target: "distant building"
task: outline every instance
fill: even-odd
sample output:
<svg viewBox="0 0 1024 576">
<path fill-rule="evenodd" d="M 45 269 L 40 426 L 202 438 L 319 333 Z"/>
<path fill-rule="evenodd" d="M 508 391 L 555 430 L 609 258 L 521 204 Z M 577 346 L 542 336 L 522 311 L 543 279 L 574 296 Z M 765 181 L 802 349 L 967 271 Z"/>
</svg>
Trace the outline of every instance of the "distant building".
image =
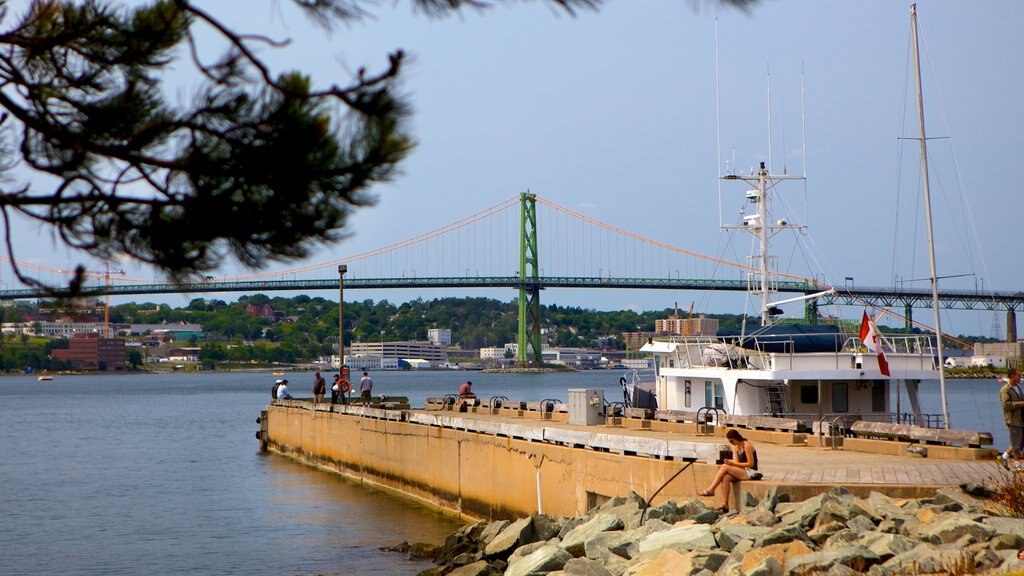
<svg viewBox="0 0 1024 576">
<path fill-rule="evenodd" d="M 972 365 L 977 366 L 986 366 L 990 365 L 1000 368 L 1008 366 L 1019 367 L 1020 360 L 1024 355 L 1024 341 L 1009 342 L 979 343 L 975 344 L 973 352 Z"/>
<path fill-rule="evenodd" d="M 267 318 L 272 319 L 276 318 L 276 313 L 268 303 L 264 303 L 259 305 L 255 304 L 248 304 L 245 309 L 246 314 L 253 318 Z"/>
<path fill-rule="evenodd" d="M 432 329 L 428 329 L 428 341 L 447 347 L 452 345 L 452 333 L 450 329 L 430 328 Z"/>
<path fill-rule="evenodd" d="M 659 319 L 655 321 L 655 335 L 685 336 L 715 336 L 719 328 L 719 321 L 716 319 L 703 317 L 693 318 L 681 318 L 677 316 L 673 316 L 666 319 Z"/>
<path fill-rule="evenodd" d="M 623 332 L 621 335 L 627 350 L 639 350 L 650 339 L 654 337 L 655 333 L 653 332 Z"/>
<path fill-rule="evenodd" d="M 125 340 L 120 338 L 105 338 L 95 334 L 76 334 L 70 338 L 70 347 L 66 349 L 56 349 L 52 352 L 54 359 L 68 361 L 76 368 L 93 369 L 101 371 L 124 370 L 126 366 Z"/>
<path fill-rule="evenodd" d="M 602 357 L 600 351 L 577 348 L 544 348 L 542 351 L 543 360 L 546 364 L 563 365 L 578 368 L 594 368 L 600 365 Z"/>
<path fill-rule="evenodd" d="M 479 356 L 481 360 L 496 360 L 505 358 L 506 350 L 504 347 L 486 347 L 480 349 L 480 353 Z"/>
<path fill-rule="evenodd" d="M 406 359 L 411 358 L 424 359 L 434 363 L 442 363 L 447 361 L 447 353 L 445 347 L 428 341 L 395 341 L 393 342 L 353 342 L 346 348 L 351 356 L 379 356 L 384 359 Z"/>
</svg>

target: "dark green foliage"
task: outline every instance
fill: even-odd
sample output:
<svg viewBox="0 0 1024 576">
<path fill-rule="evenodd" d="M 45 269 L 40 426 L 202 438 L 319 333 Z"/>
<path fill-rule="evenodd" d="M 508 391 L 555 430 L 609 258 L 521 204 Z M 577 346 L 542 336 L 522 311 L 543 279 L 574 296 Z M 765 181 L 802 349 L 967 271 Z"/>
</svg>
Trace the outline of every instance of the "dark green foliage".
<svg viewBox="0 0 1024 576">
<path fill-rule="evenodd" d="M 359 67 L 345 83 L 334 84 L 334 78 L 316 81 L 296 71 L 274 71 L 263 58 L 288 41 L 237 30 L 205 10 L 200 0 L 157 0 L 128 7 L 115 0 L 31 0 L 27 2 L 0 1 L 0 145 L 0 176 L 10 176 L 0 189 L 0 212 L 4 219 L 10 253 L 10 217 L 15 213 L 52 228 L 63 243 L 106 261 L 125 254 L 156 267 L 174 281 L 188 279 L 214 269 L 228 255 L 253 268 L 308 256 L 313 247 L 342 240 L 352 208 L 374 204 L 373 187 L 392 178 L 415 143 L 407 127 L 411 108 L 397 86 L 406 55 L 397 49 L 371 71 Z M 370 3 L 356 0 L 294 0 L 290 1 L 325 29 L 367 17 Z M 413 8 L 430 16 L 445 16 L 467 8 L 484 9 L 493 3 L 482 0 L 411 0 Z M 183 105 L 168 100 L 183 88 L 166 84 L 171 67 L 201 80 Z M 14 269 L 20 281 L 64 296 L 80 290 L 84 268 L 63 291 Z M 599 6 L 601 0 L 547 0 L 567 13 Z M 12 168 L 21 164 L 36 174 L 26 182 L 14 182 Z M 752 0 L 722 0 L 744 9 Z M 211 59 L 206 52 L 212 45 L 221 55 Z"/>
<path fill-rule="evenodd" d="M 118 306 L 112 309 L 111 319 L 141 323 L 182 322 L 202 324 L 211 341 L 200 344 L 203 361 L 274 361 L 291 362 L 335 353 L 338 330 L 337 302 L 318 297 L 300 296 L 289 298 L 258 295 L 244 296 L 231 305 L 219 300 L 193 299 L 186 308 L 174 309 L 148 304 Z M 487 298 L 445 298 L 429 301 L 419 299 L 398 305 L 389 302 L 368 300 L 345 303 L 346 343 L 409 340 L 426 340 L 429 328 L 447 328 L 452 330 L 455 344 L 465 349 L 498 346 L 517 341 L 518 309 L 515 301 L 504 302 Z M 620 311 L 602 312 L 580 307 L 542 306 L 541 315 L 551 332 L 551 344 L 556 346 L 599 347 L 603 339 L 609 347 L 623 349 L 621 332 L 653 331 L 655 319 L 667 317 L 671 310 L 644 312 Z M 245 311 L 249 304 L 269 304 L 278 316 L 274 319 L 250 317 Z M 724 327 L 738 326 L 742 319 L 740 315 L 712 315 Z M 227 343 L 245 343 L 229 348 Z"/>
</svg>

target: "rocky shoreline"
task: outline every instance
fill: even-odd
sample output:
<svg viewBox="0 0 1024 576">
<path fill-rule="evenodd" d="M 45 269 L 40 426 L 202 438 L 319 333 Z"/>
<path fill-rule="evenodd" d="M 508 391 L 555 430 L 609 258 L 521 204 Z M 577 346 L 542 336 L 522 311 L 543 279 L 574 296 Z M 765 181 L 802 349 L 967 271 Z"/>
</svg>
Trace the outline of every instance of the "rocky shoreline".
<svg viewBox="0 0 1024 576">
<path fill-rule="evenodd" d="M 514 521 L 478 522 L 464 527 L 450 535 L 434 556 L 435 565 L 418 576 L 522 576 L 548 574 L 554 576 L 647 576 L 690 575 L 771 576 L 825 574 L 831 575 L 864 574 L 883 576 L 902 574 L 927 574 L 1024 573 L 1024 560 L 1018 560 L 1018 551 L 1024 549 L 1024 519 L 1000 516 L 981 485 L 967 485 L 940 491 L 930 499 L 895 499 L 876 492 L 865 498 L 857 498 L 841 487 L 803 502 L 793 503 L 772 489 L 759 501 L 747 493 L 743 513 L 724 513 L 695 498 L 684 502 L 668 501 L 646 509 L 644 499 L 636 494 L 612 499 L 583 516 L 571 518 L 536 515 Z"/>
</svg>

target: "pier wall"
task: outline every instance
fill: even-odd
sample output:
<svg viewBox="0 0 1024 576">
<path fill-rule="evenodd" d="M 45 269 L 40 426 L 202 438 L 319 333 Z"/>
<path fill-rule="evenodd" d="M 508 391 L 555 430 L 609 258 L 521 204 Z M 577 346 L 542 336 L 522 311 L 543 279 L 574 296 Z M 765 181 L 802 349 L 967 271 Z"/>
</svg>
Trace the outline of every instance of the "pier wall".
<svg viewBox="0 0 1024 576">
<path fill-rule="evenodd" d="M 647 499 L 686 463 L 680 461 L 610 453 L 419 424 L 283 406 L 269 406 L 267 416 L 267 448 L 315 466 L 335 471 L 356 480 L 391 489 L 468 518 L 507 519 L 536 513 L 539 509 L 547 514 L 578 515 L 609 498 L 634 491 Z M 695 463 L 660 492 L 655 503 L 671 498 L 692 498 L 698 485 L 707 485 L 718 467 L 713 464 Z"/>
</svg>

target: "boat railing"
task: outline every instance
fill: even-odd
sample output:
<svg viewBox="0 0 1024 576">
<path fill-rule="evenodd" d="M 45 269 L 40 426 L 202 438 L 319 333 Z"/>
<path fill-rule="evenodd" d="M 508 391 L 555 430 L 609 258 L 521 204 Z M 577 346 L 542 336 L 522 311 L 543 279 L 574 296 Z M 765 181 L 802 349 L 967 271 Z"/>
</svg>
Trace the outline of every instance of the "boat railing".
<svg viewBox="0 0 1024 576">
<path fill-rule="evenodd" d="M 944 419 L 942 414 L 924 413 L 916 415 L 911 413 L 897 413 L 855 414 L 827 412 L 823 413 L 789 412 L 772 413 L 775 417 L 795 419 L 808 423 L 830 423 L 842 418 L 844 435 L 849 435 L 850 423 L 858 421 L 879 422 L 897 424 L 906 424 L 935 429 L 944 428 Z"/>
<path fill-rule="evenodd" d="M 801 334 L 773 334 L 768 336 L 748 335 L 744 336 L 736 335 L 712 337 L 700 336 L 673 337 L 671 341 L 677 345 L 675 356 L 670 358 L 671 363 L 668 367 L 714 367 L 736 369 L 772 370 L 791 369 L 794 365 L 794 358 L 799 355 L 797 339 L 806 336 Z M 934 363 L 936 355 L 933 337 L 925 335 L 888 335 L 883 338 L 885 353 L 926 357 Z M 818 340 L 827 342 L 828 336 L 834 339 L 832 346 L 825 346 L 829 351 L 816 353 L 820 355 L 832 354 L 834 367 L 840 369 L 849 366 L 849 355 L 864 353 L 868 350 L 859 337 L 840 334 L 814 334 Z"/>
<path fill-rule="evenodd" d="M 707 436 L 712 434 L 713 427 L 719 424 L 721 417 L 727 414 L 722 408 L 705 406 L 698 409 L 695 420 L 698 435 L 702 435 Z"/>
</svg>

